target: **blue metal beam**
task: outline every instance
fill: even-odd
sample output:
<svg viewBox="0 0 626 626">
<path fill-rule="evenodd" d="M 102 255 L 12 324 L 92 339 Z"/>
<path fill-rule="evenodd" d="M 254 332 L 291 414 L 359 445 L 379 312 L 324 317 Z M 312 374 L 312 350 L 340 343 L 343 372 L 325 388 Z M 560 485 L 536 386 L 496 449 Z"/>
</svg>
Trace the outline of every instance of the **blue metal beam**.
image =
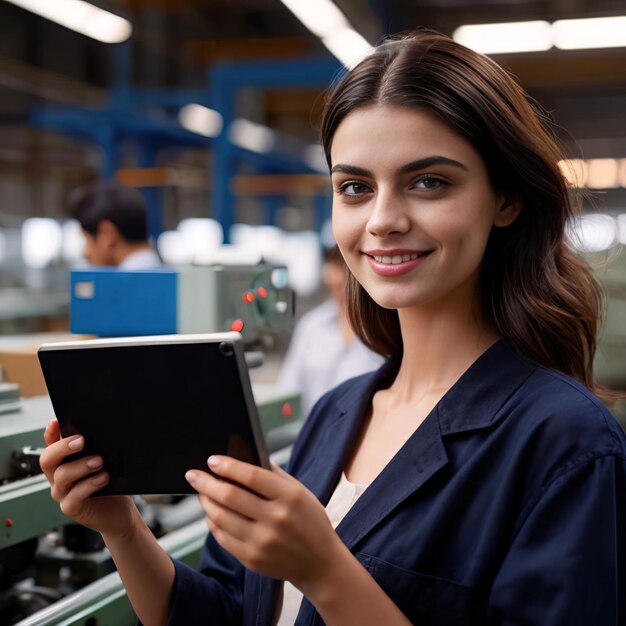
<svg viewBox="0 0 626 626">
<path fill-rule="evenodd" d="M 211 94 L 210 106 L 221 114 L 224 122 L 222 132 L 216 139 L 214 144 L 212 202 L 213 215 L 222 224 L 227 242 L 230 228 L 234 221 L 234 209 L 235 199 L 230 183 L 240 162 L 245 162 L 264 169 L 272 166 L 281 171 L 292 173 L 307 173 L 315 171 L 298 155 L 281 155 L 274 152 L 261 154 L 234 147 L 227 138 L 228 128 L 235 117 L 234 109 L 237 91 L 243 87 L 269 88 L 288 87 L 327 86 L 342 75 L 346 70 L 336 60 L 320 59 L 299 59 L 292 60 L 265 62 L 222 62 L 214 65 L 209 69 L 208 77 Z"/>
<path fill-rule="evenodd" d="M 211 139 L 205 136 L 187 130 L 167 120 L 152 118 L 137 110 L 102 109 L 74 106 L 55 106 L 35 109 L 30 116 L 33 124 L 55 131 L 99 140 L 99 125 L 114 126 L 120 137 L 135 137 L 148 136 L 162 142 L 182 145 L 205 146 L 209 144 Z"/>
<path fill-rule="evenodd" d="M 144 166 L 154 166 L 156 152 L 162 145 L 203 146 L 214 145 L 212 201 L 213 215 L 222 225 L 227 236 L 233 222 L 234 196 L 230 182 L 242 161 L 262 170 L 270 169 L 278 172 L 297 173 L 314 171 L 296 151 L 285 153 L 275 150 L 264 155 L 233 146 L 228 137 L 228 128 L 235 118 L 235 99 L 237 91 L 243 87 L 267 88 L 327 85 L 346 71 L 335 60 L 317 59 L 247 63 L 231 62 L 215 64 L 208 72 L 209 88 L 188 90 L 150 89 L 134 89 L 131 82 L 131 45 L 127 42 L 115 46 L 111 60 L 115 71 L 108 107 L 101 109 L 79 106 L 53 106 L 33 110 L 31 120 L 34 125 L 96 143 L 101 147 L 103 155 L 101 173 L 103 178 L 112 179 L 121 164 L 123 140 L 130 138 L 137 140 L 139 162 Z M 223 130 L 217 138 L 209 138 L 182 128 L 174 119 L 156 117 L 147 109 L 149 105 L 175 109 L 192 102 L 204 104 L 218 111 L 223 117 Z M 161 196 L 153 190 L 147 192 L 150 215 L 150 234 L 157 237 L 162 227 Z"/>
<path fill-rule="evenodd" d="M 141 189 L 146 202 L 147 210 L 148 233 L 153 243 L 156 244 L 158 237 L 163 231 L 163 190 L 159 187 L 145 187 Z M 158 142 L 145 137 L 138 144 L 137 148 L 138 156 L 138 160 L 140 167 L 147 168 L 155 166 L 157 153 L 159 147 Z"/>
</svg>

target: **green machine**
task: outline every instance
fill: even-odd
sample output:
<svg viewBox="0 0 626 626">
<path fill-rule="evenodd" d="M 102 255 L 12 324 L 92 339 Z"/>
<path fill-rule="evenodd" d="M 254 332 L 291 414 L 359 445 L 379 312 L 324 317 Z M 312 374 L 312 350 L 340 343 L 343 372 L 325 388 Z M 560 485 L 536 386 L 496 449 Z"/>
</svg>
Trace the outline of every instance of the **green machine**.
<svg viewBox="0 0 626 626">
<path fill-rule="evenodd" d="M 0 383 L 0 624 L 26 626 L 33 625 L 132 626 L 136 619 L 110 556 L 98 534 L 74 523 L 63 515 L 57 503 L 51 499 L 49 485 L 39 468 L 45 425 L 55 416 L 48 396 L 20 398 L 18 386 L 10 383 Z M 171 555 L 193 566 L 197 565 L 207 529 L 201 508 L 195 496 L 136 496 L 136 503 L 144 518 L 165 550 Z M 269 451 L 274 462 L 284 464 L 288 459 L 291 445 L 301 427 L 299 395 L 278 392 L 273 385 L 253 382 L 252 387 Z M 213 281 L 220 293 L 215 293 L 216 311 L 206 316 L 214 326 L 221 313 L 231 319 L 233 314 L 224 303 L 236 296 L 240 307 L 242 290 L 247 294 L 246 267 L 226 274 L 230 280 Z M 245 347 L 258 351 L 275 339 L 277 332 L 290 333 L 289 318 L 281 315 L 283 329 L 276 324 L 276 318 L 265 319 L 259 307 L 246 321 L 249 336 L 255 340 Z M 262 364 L 263 352 L 248 352 L 245 357 L 250 367 Z M 252 288 L 259 275 L 258 269 L 250 268 L 249 278 Z M 210 303 L 204 292 L 203 310 L 207 311 Z M 205 332 L 222 330 L 209 326 Z"/>
</svg>

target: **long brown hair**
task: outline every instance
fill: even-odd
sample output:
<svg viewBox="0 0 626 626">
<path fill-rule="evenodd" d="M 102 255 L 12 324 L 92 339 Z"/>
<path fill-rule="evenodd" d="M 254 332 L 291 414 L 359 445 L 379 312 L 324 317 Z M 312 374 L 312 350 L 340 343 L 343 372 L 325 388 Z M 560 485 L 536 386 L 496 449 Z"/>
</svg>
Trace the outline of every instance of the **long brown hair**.
<svg viewBox="0 0 626 626">
<path fill-rule="evenodd" d="M 493 189 L 523 206 L 516 220 L 506 228 L 493 228 L 481 268 L 480 296 L 484 317 L 525 356 L 572 376 L 591 389 L 604 395 L 593 379 L 593 362 L 602 308 L 602 292 L 589 267 L 569 249 L 565 237 L 566 225 L 576 212 L 558 162 L 562 157 L 546 114 L 501 67 L 487 57 L 473 51 L 434 31 L 420 30 L 388 38 L 375 51 L 341 79 L 329 95 L 323 115 L 321 134 L 327 160 L 331 166 L 330 151 L 335 131 L 343 119 L 355 109 L 376 104 L 409 107 L 436 115 L 443 123 L 471 143 L 484 160 Z M 379 307 L 352 276 L 348 285 L 349 314 L 356 333 L 367 346 L 383 355 L 402 355 L 403 346 L 397 311 Z"/>
</svg>

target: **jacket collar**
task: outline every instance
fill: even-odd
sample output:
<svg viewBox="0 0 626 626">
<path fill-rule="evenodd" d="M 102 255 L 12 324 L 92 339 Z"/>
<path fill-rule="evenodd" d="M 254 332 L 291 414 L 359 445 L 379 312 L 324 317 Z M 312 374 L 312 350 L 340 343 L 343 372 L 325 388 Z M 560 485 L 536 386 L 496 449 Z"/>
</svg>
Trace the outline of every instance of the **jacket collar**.
<svg viewBox="0 0 626 626">
<path fill-rule="evenodd" d="M 505 340 L 500 340 L 479 357 L 445 395 L 381 473 L 375 479 L 338 526 L 336 531 L 350 548 L 404 500 L 421 487 L 448 462 L 443 437 L 455 433 L 488 427 L 498 421 L 501 407 L 537 366 L 520 357 Z M 362 377 L 338 398 L 333 409 L 335 413 L 328 422 L 317 448 L 315 462 L 309 471 L 305 471 L 299 478 L 326 505 L 345 466 L 367 412 L 367 406 L 376 390 L 383 388 L 390 383 L 398 368 L 398 362 L 388 361 L 376 372 Z"/>
<path fill-rule="evenodd" d="M 441 433 L 445 435 L 489 427 L 496 422 L 500 416 L 500 410 L 507 400 L 531 374 L 538 366 L 520 356 L 506 340 L 502 339 L 493 345 L 476 360 L 443 397 L 437 406 Z"/>
<path fill-rule="evenodd" d="M 445 435 L 488 427 L 498 419 L 500 409 L 506 401 L 538 366 L 521 356 L 506 339 L 501 339 L 488 348 L 461 376 L 442 398 L 435 408 L 438 415 L 441 434 Z M 338 419 L 356 412 L 363 414 L 374 393 L 391 383 L 399 368 L 399 361 L 391 358 L 377 370 L 363 377 L 336 401 Z"/>
</svg>

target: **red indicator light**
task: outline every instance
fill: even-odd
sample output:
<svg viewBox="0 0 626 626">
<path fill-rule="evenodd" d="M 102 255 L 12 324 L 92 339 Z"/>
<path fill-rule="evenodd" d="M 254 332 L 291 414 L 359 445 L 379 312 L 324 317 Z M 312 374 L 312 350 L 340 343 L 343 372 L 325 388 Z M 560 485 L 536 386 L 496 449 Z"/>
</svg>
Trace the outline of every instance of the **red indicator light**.
<svg viewBox="0 0 626 626">
<path fill-rule="evenodd" d="M 255 297 L 254 293 L 252 292 L 246 292 L 244 295 L 244 301 L 248 303 L 252 303 L 254 301 Z"/>
<path fill-rule="evenodd" d="M 257 295 L 260 296 L 258 297 L 263 299 L 267 297 L 268 294 L 266 289 L 263 287 L 259 287 L 257 290 Z"/>
<path fill-rule="evenodd" d="M 291 405 L 287 402 L 286 402 L 282 405 L 281 412 L 283 417 L 288 418 L 292 416 L 293 412 Z"/>
<path fill-rule="evenodd" d="M 244 329 L 244 324 L 242 320 L 238 319 L 235 319 L 231 324 L 231 330 L 236 332 L 240 332 Z"/>
<path fill-rule="evenodd" d="M 13 522 L 12 518 L 6 518 L 5 522 L 5 526 L 9 528 L 12 527 L 13 523 Z"/>
</svg>

